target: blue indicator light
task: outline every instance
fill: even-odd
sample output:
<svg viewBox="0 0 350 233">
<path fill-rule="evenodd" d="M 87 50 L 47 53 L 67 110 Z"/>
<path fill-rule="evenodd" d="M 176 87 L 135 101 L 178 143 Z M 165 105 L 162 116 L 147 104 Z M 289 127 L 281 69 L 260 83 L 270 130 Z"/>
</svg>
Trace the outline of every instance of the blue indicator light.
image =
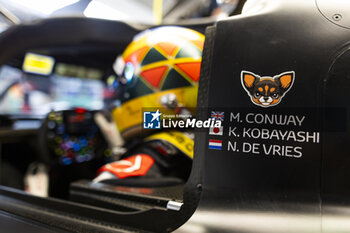
<svg viewBox="0 0 350 233">
<path fill-rule="evenodd" d="M 68 165 L 72 164 L 72 159 L 68 158 L 69 157 L 65 157 L 64 158 L 63 157 L 61 161 L 64 165 Z"/>
<path fill-rule="evenodd" d="M 75 151 L 79 151 L 81 148 L 81 146 L 77 143 L 76 142 L 73 146 L 73 150 Z"/>
</svg>

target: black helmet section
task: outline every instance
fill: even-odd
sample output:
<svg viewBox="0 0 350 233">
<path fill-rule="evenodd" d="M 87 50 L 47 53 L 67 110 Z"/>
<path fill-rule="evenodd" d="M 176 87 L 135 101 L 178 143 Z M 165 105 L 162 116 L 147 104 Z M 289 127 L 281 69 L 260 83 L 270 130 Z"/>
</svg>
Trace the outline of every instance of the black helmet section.
<svg viewBox="0 0 350 233">
<path fill-rule="evenodd" d="M 199 87 L 198 106 L 209 107 L 205 114 L 196 113 L 199 118 L 206 119 L 211 116 L 223 122 L 223 135 L 197 132 L 195 146 L 195 156 L 204 155 L 194 160 L 194 168 L 189 183 L 193 184 L 194 191 L 199 186 L 203 188 L 198 208 L 190 220 L 180 229 L 185 232 L 196 226 L 207 232 L 214 230 L 222 232 L 286 232 L 307 232 L 350 231 L 342 221 L 350 207 L 350 166 L 349 162 L 350 146 L 349 111 L 350 93 L 347 89 L 350 85 L 350 30 L 329 20 L 320 12 L 315 1 L 294 1 L 277 0 L 273 1 L 255 1 L 260 7 L 247 9 L 243 15 L 218 22 L 215 28 L 209 30 L 215 33 L 211 49 L 212 57 L 203 57 L 203 61 L 209 60 L 207 65 L 202 67 Z M 344 19 L 350 16 L 350 3 L 344 3 L 341 13 Z M 196 179 L 202 170 L 203 176 L 202 180 Z"/>
</svg>

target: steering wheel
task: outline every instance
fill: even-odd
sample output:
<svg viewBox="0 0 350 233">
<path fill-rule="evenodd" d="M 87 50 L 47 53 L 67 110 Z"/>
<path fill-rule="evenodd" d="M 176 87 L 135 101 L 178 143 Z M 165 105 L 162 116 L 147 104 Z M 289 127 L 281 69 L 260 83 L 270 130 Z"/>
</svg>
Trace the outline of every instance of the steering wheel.
<svg viewBox="0 0 350 233">
<path fill-rule="evenodd" d="M 48 164 L 53 165 L 59 164 L 63 166 L 66 166 L 77 163 L 82 163 L 94 160 L 95 159 L 105 159 L 107 163 L 111 153 L 108 148 L 105 140 L 94 120 L 94 115 L 97 111 L 91 111 L 81 108 L 75 108 L 74 110 L 52 111 L 46 117 L 39 132 L 39 153 L 43 161 Z"/>
</svg>

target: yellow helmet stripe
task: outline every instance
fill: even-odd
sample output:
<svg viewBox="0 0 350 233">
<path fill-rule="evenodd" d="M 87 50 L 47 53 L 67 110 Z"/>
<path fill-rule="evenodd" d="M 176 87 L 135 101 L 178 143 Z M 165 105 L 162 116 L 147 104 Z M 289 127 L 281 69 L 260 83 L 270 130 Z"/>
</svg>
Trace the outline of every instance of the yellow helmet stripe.
<svg viewBox="0 0 350 233">
<path fill-rule="evenodd" d="M 155 62 L 144 66 L 140 68 L 139 73 L 143 72 L 143 71 L 155 68 L 162 66 L 173 65 L 179 63 L 186 63 L 197 62 L 201 62 L 201 58 L 197 59 L 189 58 L 179 58 L 175 59 L 171 59 Z"/>
</svg>

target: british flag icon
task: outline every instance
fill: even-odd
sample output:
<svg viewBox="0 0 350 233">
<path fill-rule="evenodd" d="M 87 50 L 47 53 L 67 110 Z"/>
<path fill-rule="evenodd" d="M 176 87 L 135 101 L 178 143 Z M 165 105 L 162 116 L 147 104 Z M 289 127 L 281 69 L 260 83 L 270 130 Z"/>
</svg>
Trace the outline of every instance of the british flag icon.
<svg viewBox="0 0 350 233">
<path fill-rule="evenodd" d="M 224 112 L 211 111 L 211 118 L 215 120 L 224 121 Z"/>
</svg>

